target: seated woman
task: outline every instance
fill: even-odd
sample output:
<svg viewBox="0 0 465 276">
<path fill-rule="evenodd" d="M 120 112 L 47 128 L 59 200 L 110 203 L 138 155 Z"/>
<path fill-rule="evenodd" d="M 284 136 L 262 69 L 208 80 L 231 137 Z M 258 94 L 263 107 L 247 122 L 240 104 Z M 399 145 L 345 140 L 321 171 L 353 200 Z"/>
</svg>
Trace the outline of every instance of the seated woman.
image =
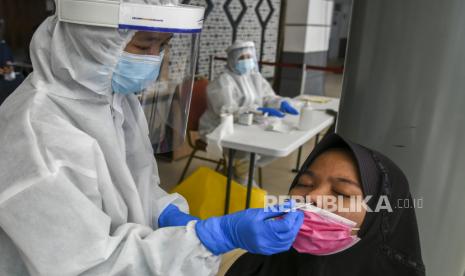
<svg viewBox="0 0 465 276">
<path fill-rule="evenodd" d="M 267 275 L 322 275 L 326 276 L 345 275 L 364 276 L 375 275 L 406 276 L 425 275 L 425 269 L 422 260 L 415 212 L 413 208 L 403 208 L 396 203 L 407 201 L 413 206 L 407 179 L 399 168 L 389 159 L 377 152 L 351 142 L 333 133 L 325 138 L 311 153 L 293 182 L 290 191 L 290 195 L 306 196 L 319 207 L 325 207 L 321 198 L 332 196 L 336 199 L 338 208 L 334 213 L 339 216 L 355 222 L 354 229 L 361 229 L 352 232 L 353 238 L 352 242 L 344 243 L 336 237 L 330 235 L 321 228 L 317 222 L 306 216 L 304 223 L 293 247 L 289 251 L 279 254 L 268 256 L 246 253 L 237 260 L 225 275 Z M 363 196 L 367 201 L 367 208 L 350 208 L 351 199 Z M 313 239 L 315 244 L 307 243 Z"/>
<path fill-rule="evenodd" d="M 297 115 L 298 111 L 293 107 L 288 100 L 277 95 L 276 94 L 268 81 L 259 72 L 254 41 L 235 41 L 226 51 L 228 58 L 224 72 L 208 85 L 207 91 L 208 101 L 208 107 L 206 111 L 200 119 L 199 126 L 199 134 L 203 137 L 214 130 L 221 123 L 221 114 L 232 114 L 237 117 L 240 114 L 258 110 L 271 116 L 284 117 L 286 113 Z"/>
</svg>

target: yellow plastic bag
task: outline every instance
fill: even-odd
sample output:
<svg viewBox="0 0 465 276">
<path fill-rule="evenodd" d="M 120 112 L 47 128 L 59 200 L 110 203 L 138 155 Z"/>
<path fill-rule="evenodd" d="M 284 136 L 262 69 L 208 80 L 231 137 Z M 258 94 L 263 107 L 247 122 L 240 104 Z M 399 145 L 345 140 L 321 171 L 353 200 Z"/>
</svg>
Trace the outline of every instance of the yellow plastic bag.
<svg viewBox="0 0 465 276">
<path fill-rule="evenodd" d="M 198 217 L 204 219 L 214 216 L 220 216 L 224 215 L 224 209 L 226 193 L 226 177 L 209 168 L 201 167 L 171 191 L 180 194 L 185 197 L 188 202 L 190 210 L 190 214 Z M 231 193 L 229 211 L 231 213 L 245 209 L 246 193 L 247 188 L 232 180 L 231 187 Z M 266 191 L 258 188 L 253 188 L 251 195 L 250 208 L 263 208 L 265 199 Z"/>
</svg>

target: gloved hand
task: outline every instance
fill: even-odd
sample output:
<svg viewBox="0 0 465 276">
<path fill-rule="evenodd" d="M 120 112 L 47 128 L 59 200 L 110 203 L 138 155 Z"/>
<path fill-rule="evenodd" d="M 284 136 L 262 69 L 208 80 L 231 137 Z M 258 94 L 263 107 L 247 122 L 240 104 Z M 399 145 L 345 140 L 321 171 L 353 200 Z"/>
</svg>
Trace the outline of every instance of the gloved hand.
<svg viewBox="0 0 465 276">
<path fill-rule="evenodd" d="M 255 254 L 269 255 L 287 251 L 291 247 L 302 224 L 304 216 L 302 212 L 298 211 L 286 213 L 282 212 L 267 212 L 263 209 L 249 209 L 221 217 L 215 217 L 200 221 L 196 223 L 196 229 L 197 235 L 204 246 L 210 250 L 213 254 L 218 255 L 222 254 L 237 248 L 241 248 Z M 275 218 L 279 216 L 283 217 Z"/>
<path fill-rule="evenodd" d="M 294 115 L 298 115 L 299 113 L 289 102 L 284 100 L 284 101 L 281 102 L 280 109 L 282 112 Z"/>
<path fill-rule="evenodd" d="M 158 220 L 158 226 L 161 228 L 165 227 L 178 226 L 186 226 L 190 221 L 195 220 L 200 220 L 199 218 L 192 216 L 181 211 L 179 209 L 176 205 L 170 204 L 163 210 L 163 211 L 159 217 Z"/>
<path fill-rule="evenodd" d="M 258 109 L 258 110 L 264 113 L 266 113 L 270 116 L 278 117 L 281 118 L 285 116 L 285 114 L 276 109 L 272 108 L 263 107 L 259 108 Z"/>
</svg>

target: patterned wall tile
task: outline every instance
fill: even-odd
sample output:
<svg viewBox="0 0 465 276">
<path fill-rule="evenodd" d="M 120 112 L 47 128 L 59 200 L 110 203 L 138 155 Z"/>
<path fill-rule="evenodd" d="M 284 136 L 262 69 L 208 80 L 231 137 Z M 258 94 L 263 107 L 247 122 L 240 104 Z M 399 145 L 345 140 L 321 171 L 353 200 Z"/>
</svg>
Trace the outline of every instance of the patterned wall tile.
<svg viewBox="0 0 465 276">
<path fill-rule="evenodd" d="M 200 49 L 198 65 L 198 74 L 207 76 L 209 69 L 209 60 L 211 55 L 226 57 L 225 50 L 233 41 L 234 32 L 237 39 L 254 41 L 257 48 L 257 54 L 260 59 L 260 55 L 263 61 L 274 62 L 276 57 L 278 38 L 280 11 L 281 0 L 190 0 L 190 4 L 210 7 L 208 16 L 206 18 L 200 44 Z M 259 17 L 256 10 L 256 6 L 263 22 L 271 12 L 271 15 L 265 29 L 263 42 L 262 46 L 262 28 Z M 274 77 L 274 67 L 264 66 L 261 71 L 265 77 Z M 244 10 L 244 6 L 246 7 L 245 12 L 235 30 L 228 18 L 226 10 L 228 11 L 234 23 Z M 215 75 L 220 73 L 224 70 L 225 63 L 221 61 L 215 61 Z"/>
</svg>

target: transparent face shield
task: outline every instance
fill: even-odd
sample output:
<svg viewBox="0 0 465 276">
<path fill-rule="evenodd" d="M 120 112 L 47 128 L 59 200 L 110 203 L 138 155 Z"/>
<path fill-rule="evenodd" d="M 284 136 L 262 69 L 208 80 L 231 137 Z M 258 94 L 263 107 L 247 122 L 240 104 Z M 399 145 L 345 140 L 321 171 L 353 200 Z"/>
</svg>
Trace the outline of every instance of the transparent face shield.
<svg viewBox="0 0 465 276">
<path fill-rule="evenodd" d="M 146 88 L 137 94 L 147 119 L 149 130 L 149 135 L 155 152 L 159 153 L 168 152 L 173 150 L 184 143 L 190 107 L 193 83 L 194 79 L 199 41 L 199 33 L 191 34 L 172 33 L 169 42 L 163 45 L 159 55 L 162 59 L 159 69 L 158 77 L 150 83 L 145 83 Z M 153 33 L 156 35 L 166 36 L 166 33 Z"/>
<path fill-rule="evenodd" d="M 133 65 L 137 64 L 137 68 L 130 69 L 125 71 L 141 84 L 140 91 L 136 92 L 147 119 L 150 139 L 155 153 L 162 153 L 172 151 L 184 143 L 188 119 L 199 44 L 200 31 L 203 23 L 204 9 L 199 7 L 184 5 L 151 5 L 123 3 L 120 9 L 119 29 L 131 29 L 137 31 L 133 38 L 126 48 L 122 58 L 134 61 Z M 135 61 L 138 58 L 143 58 L 139 62 Z"/>
</svg>

